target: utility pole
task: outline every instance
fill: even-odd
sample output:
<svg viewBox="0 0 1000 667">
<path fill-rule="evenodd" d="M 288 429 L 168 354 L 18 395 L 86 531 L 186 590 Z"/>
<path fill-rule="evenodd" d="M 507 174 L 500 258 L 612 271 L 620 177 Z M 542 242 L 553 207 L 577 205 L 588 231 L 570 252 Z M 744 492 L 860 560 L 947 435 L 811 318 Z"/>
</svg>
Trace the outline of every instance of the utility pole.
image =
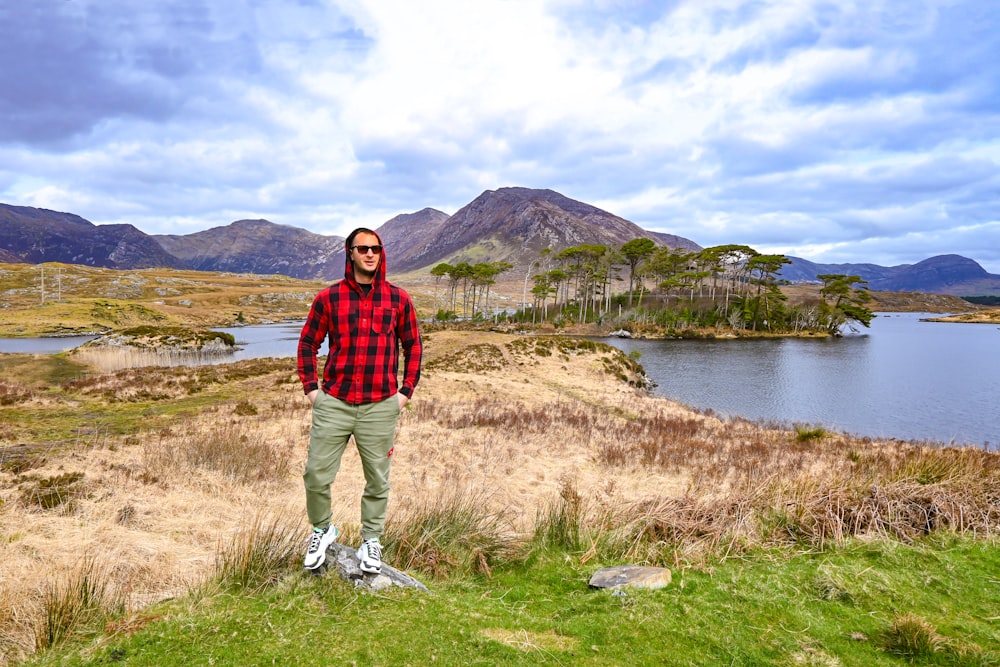
<svg viewBox="0 0 1000 667">
<path fill-rule="evenodd" d="M 41 274 L 41 283 L 40 281 L 41 289 L 41 304 L 44 305 L 45 301 L 45 282 L 44 269 L 44 265 L 39 265 Z"/>
</svg>

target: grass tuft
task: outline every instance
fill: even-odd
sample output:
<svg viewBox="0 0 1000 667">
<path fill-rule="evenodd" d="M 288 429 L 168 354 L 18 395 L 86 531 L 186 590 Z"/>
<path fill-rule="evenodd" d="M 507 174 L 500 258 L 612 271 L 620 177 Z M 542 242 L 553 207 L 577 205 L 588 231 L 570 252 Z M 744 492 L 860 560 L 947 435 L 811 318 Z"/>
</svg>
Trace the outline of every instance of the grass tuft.
<svg viewBox="0 0 1000 667">
<path fill-rule="evenodd" d="M 802 425 L 794 425 L 796 442 L 803 443 L 814 441 L 821 440 L 831 435 L 824 427 L 810 427 Z"/>
<path fill-rule="evenodd" d="M 559 496 L 545 508 L 540 510 L 535 523 L 534 537 L 536 542 L 547 547 L 555 547 L 569 552 L 582 550 L 585 518 L 585 503 L 572 480 L 564 479 L 561 486 Z"/>
<path fill-rule="evenodd" d="M 886 633 L 884 645 L 888 652 L 905 657 L 912 661 L 917 659 L 921 660 L 929 658 L 943 649 L 946 645 L 945 639 L 939 635 L 933 625 L 921 618 L 913 614 L 905 614 L 895 618 L 892 625 Z"/>
<path fill-rule="evenodd" d="M 423 502 L 414 505 L 387 521 L 384 536 L 389 558 L 403 570 L 413 569 L 426 572 L 437 578 L 459 574 L 472 573 L 490 575 L 496 563 L 508 561 L 516 554 L 516 546 L 507 522 L 502 513 L 491 509 L 482 494 L 455 490 L 428 498 Z"/>
<path fill-rule="evenodd" d="M 278 516 L 268 520 L 257 514 L 246 528 L 234 536 L 228 543 L 220 545 L 216 559 L 216 576 L 222 587 L 258 591 L 279 582 L 282 577 L 293 571 L 303 546 L 301 528 L 285 517 Z"/>
<path fill-rule="evenodd" d="M 127 607 L 125 596 L 113 582 L 108 572 L 88 557 L 81 564 L 66 580 L 50 582 L 44 590 L 41 613 L 35 628 L 35 645 L 39 650 L 53 647 L 79 635 L 99 623 L 124 613 Z"/>
</svg>

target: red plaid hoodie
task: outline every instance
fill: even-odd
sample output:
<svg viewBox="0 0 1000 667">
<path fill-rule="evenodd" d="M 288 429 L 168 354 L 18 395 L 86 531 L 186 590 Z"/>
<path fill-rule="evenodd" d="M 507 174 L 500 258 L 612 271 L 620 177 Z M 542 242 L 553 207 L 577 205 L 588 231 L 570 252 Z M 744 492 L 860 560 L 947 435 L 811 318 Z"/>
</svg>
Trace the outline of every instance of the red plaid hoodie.
<svg viewBox="0 0 1000 667">
<path fill-rule="evenodd" d="M 345 242 L 346 260 L 345 278 L 320 291 L 314 299 L 300 336 L 297 359 L 298 372 L 305 394 L 319 387 L 317 368 L 317 355 L 325 338 L 329 336 L 329 353 L 323 371 L 322 390 L 339 399 L 354 405 L 382 401 L 399 391 L 410 398 L 419 380 L 422 351 L 415 308 L 408 294 L 385 279 L 386 262 L 385 249 L 367 296 L 355 279 L 350 253 Z M 405 362 L 402 387 L 398 387 L 399 347 L 401 346 Z"/>
</svg>

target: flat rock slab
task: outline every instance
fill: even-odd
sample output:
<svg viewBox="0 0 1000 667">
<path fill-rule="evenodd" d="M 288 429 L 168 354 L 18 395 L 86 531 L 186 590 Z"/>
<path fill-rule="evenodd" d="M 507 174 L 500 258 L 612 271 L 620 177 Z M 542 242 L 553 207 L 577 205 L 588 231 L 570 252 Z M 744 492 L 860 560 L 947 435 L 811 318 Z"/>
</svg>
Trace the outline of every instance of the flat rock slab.
<svg viewBox="0 0 1000 667">
<path fill-rule="evenodd" d="M 423 591 L 428 591 L 427 587 L 415 578 L 384 563 L 379 574 L 366 573 L 361 570 L 356 548 L 334 542 L 328 547 L 326 560 L 322 566 L 312 571 L 316 574 L 322 574 L 334 568 L 341 578 L 354 584 L 355 588 L 362 588 L 374 591 L 378 591 L 393 587 L 413 588 Z"/>
<path fill-rule="evenodd" d="M 625 587 L 654 590 L 665 587 L 670 584 L 672 578 L 671 571 L 665 568 L 642 566 L 631 566 L 627 565 L 607 568 L 602 569 L 593 574 L 589 582 L 590 587 L 604 589 L 619 589 Z"/>
</svg>

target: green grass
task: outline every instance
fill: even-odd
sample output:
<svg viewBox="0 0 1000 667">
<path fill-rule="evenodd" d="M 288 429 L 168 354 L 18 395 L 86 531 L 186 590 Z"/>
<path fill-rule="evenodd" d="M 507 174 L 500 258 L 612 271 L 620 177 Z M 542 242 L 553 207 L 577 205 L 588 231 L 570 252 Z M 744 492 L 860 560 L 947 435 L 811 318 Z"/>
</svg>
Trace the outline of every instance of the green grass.
<svg viewBox="0 0 1000 667">
<path fill-rule="evenodd" d="M 666 589 L 615 594 L 588 588 L 588 577 L 604 564 L 581 565 L 577 554 L 556 550 L 536 551 L 531 558 L 492 568 L 494 574 L 427 580 L 431 593 L 396 590 L 376 594 L 361 592 L 332 575 L 317 577 L 290 569 L 272 586 L 252 592 L 228 587 L 165 603 L 108 626 L 114 634 L 90 637 L 37 655 L 28 665 L 273 665 L 581 665 L 996 665 L 1000 659 L 1000 626 L 997 618 L 1000 595 L 1000 547 L 980 541 L 942 536 L 907 545 L 891 542 L 855 543 L 822 553 L 764 551 L 697 570 L 675 571 L 673 583 Z"/>
</svg>

